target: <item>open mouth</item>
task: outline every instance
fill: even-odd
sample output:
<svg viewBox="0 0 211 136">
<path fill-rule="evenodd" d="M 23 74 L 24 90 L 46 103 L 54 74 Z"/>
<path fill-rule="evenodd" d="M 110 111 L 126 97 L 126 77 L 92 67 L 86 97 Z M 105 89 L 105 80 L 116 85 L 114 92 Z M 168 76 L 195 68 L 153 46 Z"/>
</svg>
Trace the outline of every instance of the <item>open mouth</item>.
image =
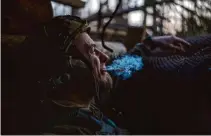
<svg viewBox="0 0 211 136">
<path fill-rule="evenodd" d="M 104 67 L 100 68 L 101 75 L 102 74 L 103 74 L 107 72 L 107 71 L 106 67 Z"/>
</svg>

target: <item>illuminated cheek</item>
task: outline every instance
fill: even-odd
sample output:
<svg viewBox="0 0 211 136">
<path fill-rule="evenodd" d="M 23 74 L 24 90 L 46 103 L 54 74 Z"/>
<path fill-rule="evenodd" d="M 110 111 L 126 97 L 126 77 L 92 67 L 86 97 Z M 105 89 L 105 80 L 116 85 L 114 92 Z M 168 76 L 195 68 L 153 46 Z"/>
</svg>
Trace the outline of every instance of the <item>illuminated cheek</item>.
<svg viewBox="0 0 211 136">
<path fill-rule="evenodd" d="M 92 55 L 90 59 L 92 66 L 95 70 L 99 70 L 100 66 L 100 64 L 98 58 L 96 56 Z"/>
<path fill-rule="evenodd" d="M 83 45 L 78 45 L 77 47 L 81 54 L 89 61 L 90 61 L 90 55 L 88 51 L 87 47 L 86 47 Z"/>
<path fill-rule="evenodd" d="M 85 53 L 84 55 L 87 60 L 91 63 L 93 59 L 93 56 L 89 53 Z"/>
</svg>

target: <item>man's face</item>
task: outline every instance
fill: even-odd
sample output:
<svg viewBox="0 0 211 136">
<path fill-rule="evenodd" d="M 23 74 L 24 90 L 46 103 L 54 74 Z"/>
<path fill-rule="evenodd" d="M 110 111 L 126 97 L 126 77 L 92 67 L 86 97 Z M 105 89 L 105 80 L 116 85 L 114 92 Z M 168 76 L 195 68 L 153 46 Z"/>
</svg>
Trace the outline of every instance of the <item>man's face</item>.
<svg viewBox="0 0 211 136">
<path fill-rule="evenodd" d="M 90 64 L 92 68 L 92 72 L 94 77 L 96 81 L 95 83 L 96 85 L 96 92 L 98 97 L 100 101 L 97 102 L 102 103 L 100 104 L 106 103 L 108 96 L 109 98 L 109 93 L 112 87 L 112 83 L 113 83 L 112 79 L 108 72 L 106 70 L 106 64 L 109 58 L 106 54 L 102 52 L 98 49 L 97 48 L 94 41 L 93 41 L 87 33 L 81 33 L 73 42 L 73 43 L 80 52 Z"/>
<path fill-rule="evenodd" d="M 80 53 L 84 55 L 84 56 L 90 63 L 92 67 L 93 73 L 95 77 L 96 78 L 101 81 L 106 80 L 105 78 L 106 78 L 108 73 L 106 71 L 106 64 L 109 58 L 106 54 L 102 52 L 98 49 L 97 48 L 94 41 L 92 40 L 88 34 L 84 32 L 79 35 L 73 43 L 80 52 Z"/>
</svg>

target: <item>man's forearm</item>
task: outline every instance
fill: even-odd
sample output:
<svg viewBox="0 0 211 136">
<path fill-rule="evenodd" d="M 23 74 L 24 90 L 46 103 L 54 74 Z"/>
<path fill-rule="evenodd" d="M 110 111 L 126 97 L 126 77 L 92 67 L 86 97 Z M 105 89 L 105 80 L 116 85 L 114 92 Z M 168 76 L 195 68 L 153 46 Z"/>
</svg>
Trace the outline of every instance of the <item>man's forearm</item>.
<svg viewBox="0 0 211 136">
<path fill-rule="evenodd" d="M 169 71 L 177 71 L 185 66 L 187 67 L 194 68 L 201 65 L 206 65 L 206 62 L 210 62 L 211 60 L 211 35 L 207 35 L 209 36 L 201 36 L 197 38 L 188 38 L 187 41 L 194 45 L 186 52 L 184 53 L 176 53 L 178 54 L 170 53 L 166 54 L 165 52 L 157 54 L 152 53 L 152 50 L 147 49 L 143 43 L 136 44 L 136 45 L 133 49 L 128 52 L 131 54 L 133 54 L 138 55 L 143 57 L 143 60 L 145 64 L 151 67 L 156 70 Z M 195 48 L 195 46 L 198 46 L 197 50 L 191 48 Z"/>
</svg>

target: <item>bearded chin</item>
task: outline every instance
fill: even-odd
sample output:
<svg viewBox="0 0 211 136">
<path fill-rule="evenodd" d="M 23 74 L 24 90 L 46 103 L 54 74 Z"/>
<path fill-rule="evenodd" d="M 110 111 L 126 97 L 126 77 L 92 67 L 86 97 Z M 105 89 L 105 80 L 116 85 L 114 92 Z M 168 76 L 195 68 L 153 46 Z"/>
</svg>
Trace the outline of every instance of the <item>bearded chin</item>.
<svg viewBox="0 0 211 136">
<path fill-rule="evenodd" d="M 113 83 L 111 76 L 107 73 L 102 77 L 104 77 L 103 80 L 99 80 L 97 83 L 99 87 L 99 93 L 95 95 L 97 95 L 97 97 L 96 101 L 99 106 L 102 107 L 106 105 L 110 99 L 111 92 Z"/>
<path fill-rule="evenodd" d="M 112 88 L 113 82 L 111 76 L 110 77 L 109 73 L 104 73 L 106 74 L 102 77 L 104 78 L 101 78 L 100 82 L 99 80 L 100 88 L 104 89 L 103 88 L 106 90 L 108 90 L 110 93 L 110 91 Z"/>
<path fill-rule="evenodd" d="M 102 76 L 101 74 L 99 69 L 98 69 L 100 64 L 96 61 L 93 61 L 96 59 L 90 59 L 92 60 L 91 64 L 92 63 L 93 76 L 95 77 L 96 82 L 95 82 L 97 87 L 99 88 L 99 92 L 96 92 L 97 99 L 96 100 L 97 104 L 99 104 L 101 106 L 105 105 L 109 99 L 111 90 L 112 89 L 113 81 L 109 73 L 104 73 Z M 98 67 L 96 67 L 97 65 Z"/>
</svg>

